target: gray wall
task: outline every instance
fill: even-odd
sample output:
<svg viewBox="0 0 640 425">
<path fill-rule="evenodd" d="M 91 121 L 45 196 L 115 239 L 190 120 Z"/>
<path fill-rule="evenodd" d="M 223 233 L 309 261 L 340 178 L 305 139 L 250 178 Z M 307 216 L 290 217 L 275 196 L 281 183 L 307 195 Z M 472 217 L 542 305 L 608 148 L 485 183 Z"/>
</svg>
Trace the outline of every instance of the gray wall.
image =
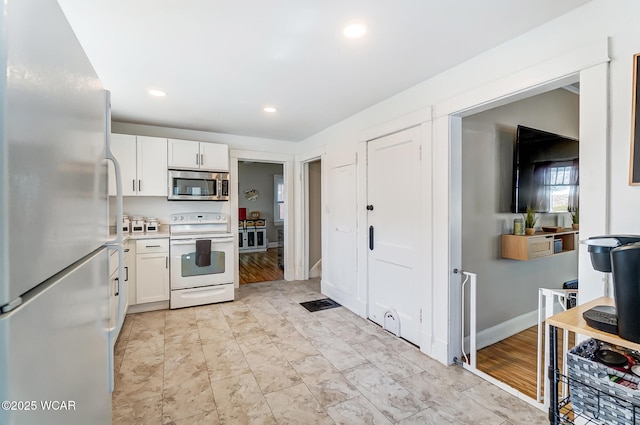
<svg viewBox="0 0 640 425">
<path fill-rule="evenodd" d="M 321 160 L 310 162 L 308 167 L 309 187 L 309 268 L 313 267 L 321 257 L 321 249 L 322 245 L 321 240 L 322 233 L 321 232 Z"/>
<path fill-rule="evenodd" d="M 269 242 L 277 242 L 277 232 L 273 222 L 274 196 L 274 175 L 283 175 L 283 166 L 280 164 L 249 162 L 251 163 L 240 161 L 238 164 L 238 186 L 239 190 L 238 197 L 238 202 L 239 208 L 247 208 L 247 218 L 251 211 L 260 211 L 260 217 L 267 220 L 267 237 Z M 259 194 L 258 198 L 254 201 L 247 200 L 244 191 L 252 188 L 257 190 Z"/>
<path fill-rule="evenodd" d="M 463 207 L 462 266 L 464 270 L 478 274 L 478 307 L 477 326 L 480 331 L 537 309 L 538 288 L 560 288 L 564 282 L 578 277 L 578 251 L 527 261 L 510 260 L 501 258 L 501 234 L 513 232 L 513 219 L 522 215 L 509 213 L 511 200 L 513 152 L 516 128 L 519 124 L 579 139 L 579 95 L 560 89 L 464 118 L 463 123 L 463 181 L 462 201 Z M 538 220 L 536 227 L 544 225 L 570 226 L 570 217 L 566 214 L 543 214 Z"/>
</svg>

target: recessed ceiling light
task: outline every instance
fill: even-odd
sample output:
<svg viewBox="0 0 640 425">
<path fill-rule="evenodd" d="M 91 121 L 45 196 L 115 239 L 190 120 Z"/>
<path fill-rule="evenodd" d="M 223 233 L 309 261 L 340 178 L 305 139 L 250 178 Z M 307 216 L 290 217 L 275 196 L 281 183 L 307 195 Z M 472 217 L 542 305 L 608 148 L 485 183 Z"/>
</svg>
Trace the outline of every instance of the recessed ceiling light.
<svg viewBox="0 0 640 425">
<path fill-rule="evenodd" d="M 343 31 L 344 35 L 349 38 L 358 38 L 363 36 L 366 32 L 366 27 L 363 25 L 359 23 L 354 23 L 346 26 Z"/>
<path fill-rule="evenodd" d="M 265 107 L 263 110 L 266 112 L 270 113 L 274 113 L 278 111 L 277 110 L 275 107 Z"/>
<path fill-rule="evenodd" d="M 166 92 L 159 90 L 155 89 L 151 89 L 147 91 L 151 95 L 157 97 L 164 97 L 168 94 Z"/>
</svg>

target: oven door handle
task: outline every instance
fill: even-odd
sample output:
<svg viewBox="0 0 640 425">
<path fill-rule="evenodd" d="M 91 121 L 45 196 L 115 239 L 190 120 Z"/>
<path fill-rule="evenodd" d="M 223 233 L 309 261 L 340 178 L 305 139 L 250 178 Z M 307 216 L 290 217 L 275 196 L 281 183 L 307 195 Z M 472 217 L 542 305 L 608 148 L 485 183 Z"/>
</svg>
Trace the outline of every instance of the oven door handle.
<svg viewBox="0 0 640 425">
<path fill-rule="evenodd" d="M 231 237 L 225 237 L 223 238 L 200 238 L 186 239 L 170 240 L 170 245 L 188 245 L 195 244 L 195 240 L 211 240 L 212 244 L 233 242 L 235 238 Z"/>
</svg>

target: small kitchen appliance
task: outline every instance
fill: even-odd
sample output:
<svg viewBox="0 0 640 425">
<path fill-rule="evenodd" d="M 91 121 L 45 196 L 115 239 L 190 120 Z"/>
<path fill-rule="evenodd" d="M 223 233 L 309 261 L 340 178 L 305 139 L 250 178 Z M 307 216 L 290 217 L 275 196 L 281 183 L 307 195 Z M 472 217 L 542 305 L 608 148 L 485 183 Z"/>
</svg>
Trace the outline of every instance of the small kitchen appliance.
<svg viewBox="0 0 640 425">
<path fill-rule="evenodd" d="M 168 172 L 168 195 L 167 199 L 173 201 L 179 200 L 216 201 L 229 201 L 229 172 L 219 172 L 176 170 L 169 169 Z"/>
<path fill-rule="evenodd" d="M 640 281 L 640 235 L 610 235 L 589 238 L 586 242 L 591 258 L 592 265 L 596 270 L 612 274 L 612 278 L 614 291 L 615 309 L 607 306 L 598 306 L 584 313 L 584 317 L 588 324 L 597 329 L 612 333 L 616 330 L 618 335 L 622 338 L 633 342 L 640 343 Z"/>
</svg>

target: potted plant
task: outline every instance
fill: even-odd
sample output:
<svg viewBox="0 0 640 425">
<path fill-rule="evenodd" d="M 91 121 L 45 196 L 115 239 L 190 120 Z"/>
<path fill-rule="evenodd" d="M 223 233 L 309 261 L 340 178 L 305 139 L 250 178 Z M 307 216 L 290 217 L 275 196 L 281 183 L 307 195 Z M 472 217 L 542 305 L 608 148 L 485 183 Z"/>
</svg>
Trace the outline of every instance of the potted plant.
<svg viewBox="0 0 640 425">
<path fill-rule="evenodd" d="M 579 208 L 577 207 L 574 209 L 569 209 L 569 213 L 571 214 L 572 222 L 572 229 L 575 230 L 579 230 Z"/>
<path fill-rule="evenodd" d="M 528 235 L 532 235 L 535 233 L 534 226 L 537 220 L 535 209 L 531 208 L 532 207 L 527 206 L 526 211 L 526 213 L 524 217 L 525 225 L 525 234 Z"/>
</svg>

